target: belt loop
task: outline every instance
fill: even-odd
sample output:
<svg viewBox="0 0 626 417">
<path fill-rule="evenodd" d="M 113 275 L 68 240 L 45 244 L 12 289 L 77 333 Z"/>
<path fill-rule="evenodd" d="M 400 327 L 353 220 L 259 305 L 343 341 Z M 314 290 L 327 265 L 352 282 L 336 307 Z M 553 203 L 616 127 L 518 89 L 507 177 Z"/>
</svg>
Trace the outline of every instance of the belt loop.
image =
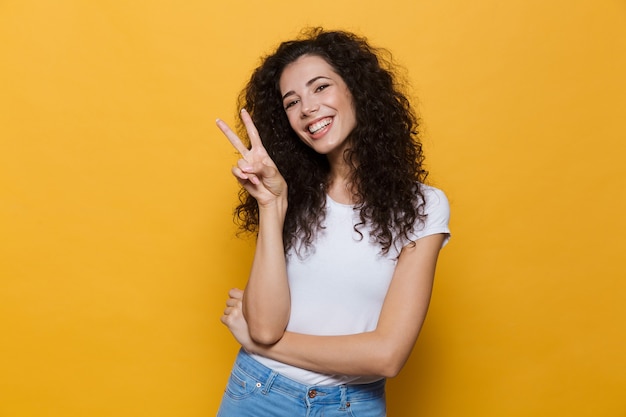
<svg viewBox="0 0 626 417">
<path fill-rule="evenodd" d="M 274 371 L 272 371 L 269 376 L 265 382 L 262 392 L 264 395 L 268 393 L 272 386 L 275 379 L 278 375 L 278 373 Z"/>
<path fill-rule="evenodd" d="M 339 386 L 340 390 L 340 402 L 341 400 L 340 410 L 345 410 L 348 406 L 349 408 L 349 403 L 347 400 L 347 386 L 345 385 L 341 385 Z"/>
</svg>

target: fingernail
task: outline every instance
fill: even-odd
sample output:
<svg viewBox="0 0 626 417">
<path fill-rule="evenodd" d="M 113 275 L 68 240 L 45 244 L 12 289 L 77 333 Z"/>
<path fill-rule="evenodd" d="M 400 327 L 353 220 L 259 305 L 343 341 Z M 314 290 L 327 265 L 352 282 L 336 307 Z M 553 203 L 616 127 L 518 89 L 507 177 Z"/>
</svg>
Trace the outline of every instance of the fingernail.
<svg viewBox="0 0 626 417">
<path fill-rule="evenodd" d="M 244 108 L 242 108 L 241 111 L 242 113 L 246 112 L 247 114 L 247 110 Z"/>
</svg>

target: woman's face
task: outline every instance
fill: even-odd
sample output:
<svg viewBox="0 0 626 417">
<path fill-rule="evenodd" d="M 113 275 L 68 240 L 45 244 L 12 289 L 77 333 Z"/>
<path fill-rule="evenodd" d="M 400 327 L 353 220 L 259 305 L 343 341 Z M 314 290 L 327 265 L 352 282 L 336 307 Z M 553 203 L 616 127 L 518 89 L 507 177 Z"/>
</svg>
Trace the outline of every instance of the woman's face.
<svg viewBox="0 0 626 417">
<path fill-rule="evenodd" d="M 304 143 L 319 153 L 330 156 L 342 156 L 348 144 L 346 140 L 356 125 L 356 116 L 350 91 L 343 80 L 323 58 L 313 55 L 304 55 L 284 68 L 279 83 L 284 108 L 292 128 Z"/>
</svg>

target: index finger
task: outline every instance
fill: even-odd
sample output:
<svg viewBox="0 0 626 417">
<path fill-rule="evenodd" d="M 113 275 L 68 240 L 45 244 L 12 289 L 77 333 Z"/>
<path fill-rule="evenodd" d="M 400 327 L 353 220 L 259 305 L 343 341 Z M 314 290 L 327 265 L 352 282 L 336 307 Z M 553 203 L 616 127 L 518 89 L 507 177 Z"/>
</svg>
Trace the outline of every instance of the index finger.
<svg viewBox="0 0 626 417">
<path fill-rule="evenodd" d="M 244 291 L 238 288 L 231 288 L 228 293 L 230 297 L 235 298 L 242 298 L 244 293 Z"/>
<path fill-rule="evenodd" d="M 217 118 L 216 123 L 218 127 L 237 151 L 245 158 L 246 155 L 249 151 L 247 147 L 245 146 L 236 134 L 223 120 Z"/>
</svg>

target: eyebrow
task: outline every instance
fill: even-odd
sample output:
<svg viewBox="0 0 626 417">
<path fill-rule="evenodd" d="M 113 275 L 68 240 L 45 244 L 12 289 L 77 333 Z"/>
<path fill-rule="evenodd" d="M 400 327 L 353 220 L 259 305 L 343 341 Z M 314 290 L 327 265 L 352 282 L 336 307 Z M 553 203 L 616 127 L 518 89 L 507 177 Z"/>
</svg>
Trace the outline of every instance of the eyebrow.
<svg viewBox="0 0 626 417">
<path fill-rule="evenodd" d="M 330 80 L 330 78 L 328 77 L 322 76 L 318 76 L 313 78 L 306 83 L 306 87 L 308 87 L 312 85 L 315 82 L 320 79 L 326 79 Z M 282 100 L 291 95 L 295 94 L 295 91 L 292 90 L 286 93 L 282 96 Z"/>
</svg>

